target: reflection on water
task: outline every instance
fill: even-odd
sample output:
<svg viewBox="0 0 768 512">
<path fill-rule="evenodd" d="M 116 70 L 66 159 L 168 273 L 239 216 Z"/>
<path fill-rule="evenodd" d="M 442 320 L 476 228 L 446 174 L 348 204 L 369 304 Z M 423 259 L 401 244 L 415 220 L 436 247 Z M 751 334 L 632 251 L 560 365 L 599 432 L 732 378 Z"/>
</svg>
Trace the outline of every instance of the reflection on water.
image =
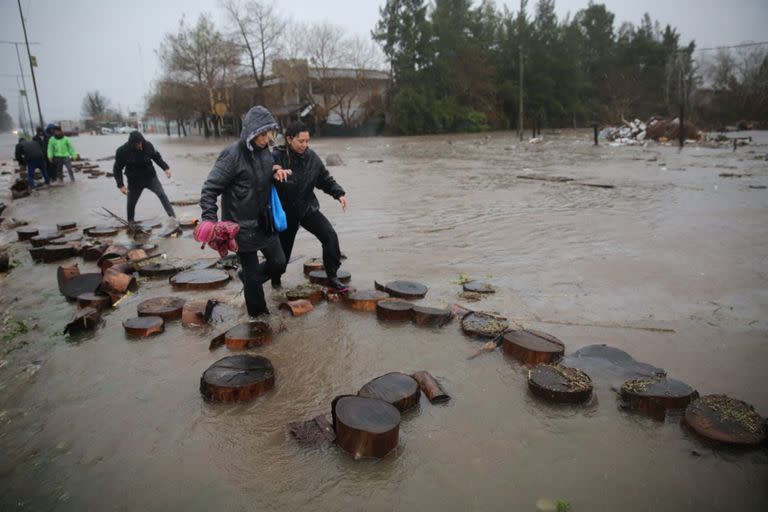
<svg viewBox="0 0 768 512">
<path fill-rule="evenodd" d="M 1 281 L 0 309 L 38 322 L 30 345 L 2 358 L 9 361 L 0 371 L 1 509 L 6 510 L 89 509 L 364 510 L 534 510 L 538 498 L 563 498 L 579 510 L 694 510 L 759 509 L 768 504 L 766 451 L 735 453 L 707 447 L 671 419 L 663 422 L 619 412 L 611 386 L 598 386 L 595 399 L 585 407 L 552 407 L 535 399 L 526 392 L 526 369 L 497 352 L 468 361 L 479 345 L 463 336 L 455 322 L 436 330 L 380 323 L 374 315 L 350 311 L 338 304 L 322 304 L 307 316 L 289 319 L 272 306 L 285 328 L 270 345 L 253 351 L 270 359 L 276 368 L 276 388 L 252 403 L 239 405 L 207 404 L 198 396 L 199 375 L 228 351 L 208 352 L 209 340 L 226 326 L 195 332 L 172 322 L 164 334 L 144 341 L 127 340 L 120 324 L 144 298 L 170 294 L 190 298 L 215 297 L 234 305 L 243 320 L 239 282 L 211 292 L 174 292 L 164 280 L 141 282 L 140 293 L 109 314 L 101 330 L 68 342 L 58 334 L 72 310 L 55 289 L 55 265 L 32 265 L 23 245 L 15 244 L 22 265 Z M 768 414 L 768 390 L 765 386 L 768 228 L 765 222 L 768 195 L 747 185 L 767 183 L 763 146 L 751 147 L 752 154 L 705 149 L 591 147 L 587 132 L 565 132 L 536 145 L 518 143 L 513 135 L 320 140 L 313 144 L 320 154 L 339 153 L 348 165 L 330 169 L 348 193 L 352 208 L 344 215 L 330 197 L 321 197 L 322 208 L 337 228 L 355 287 L 372 288 L 374 279 L 413 278 L 431 287 L 424 304 L 445 305 L 457 301 L 459 273 L 493 281 L 499 292 L 471 307 L 499 312 L 524 325 L 550 332 L 565 341 L 568 353 L 597 342 L 616 346 L 707 393 L 731 393 Z M 333 448 L 304 449 L 290 439 L 285 424 L 326 412 L 334 395 L 352 392 L 383 372 L 424 370 L 434 373 L 453 399 L 435 407 L 423 398 L 419 408 L 403 416 L 399 448 L 383 461 L 355 461 Z M 103 178 L 38 192 L 35 199 L 15 202 L 9 215 L 52 227 L 58 218 L 74 219 L 82 226 L 97 220 L 92 210 L 102 205 L 122 213 L 125 201 L 111 180 Z M 155 138 L 154 142 L 174 170 L 173 180 L 160 177 L 171 199 L 195 197 L 222 143 Z M 74 142 L 81 153 L 95 159 L 112 153 L 123 137 L 81 137 Z M 179 239 L 161 240 L 161 250 L 178 259 L 209 257 L 186 233 Z M 521 174 L 569 176 L 580 182 L 612 184 L 614 190 L 515 178 Z M 163 217 L 154 195 L 145 193 L 138 204 L 139 217 Z M 318 257 L 318 242 L 302 231 L 293 253 Z M 754 174 L 743 181 L 718 178 L 719 164 Z M 290 265 L 284 286 L 304 283 L 300 260 Z M 197 206 L 177 207 L 178 215 L 198 216 Z M 15 233 L 2 232 L 0 242 L 12 242 Z"/>
</svg>

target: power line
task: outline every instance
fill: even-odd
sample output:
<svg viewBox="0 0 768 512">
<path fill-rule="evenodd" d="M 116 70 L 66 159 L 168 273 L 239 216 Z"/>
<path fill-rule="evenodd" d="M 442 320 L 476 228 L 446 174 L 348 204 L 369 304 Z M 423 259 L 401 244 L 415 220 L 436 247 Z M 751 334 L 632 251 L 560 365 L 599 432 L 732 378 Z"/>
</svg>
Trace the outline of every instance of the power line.
<svg viewBox="0 0 768 512">
<path fill-rule="evenodd" d="M 693 52 L 706 51 L 711 51 L 725 49 L 741 48 L 748 47 L 764 45 L 768 45 L 768 41 L 762 41 L 764 42 L 746 43 L 736 45 L 726 46 L 722 46 L 706 48 L 702 48 L 694 49 Z"/>
</svg>

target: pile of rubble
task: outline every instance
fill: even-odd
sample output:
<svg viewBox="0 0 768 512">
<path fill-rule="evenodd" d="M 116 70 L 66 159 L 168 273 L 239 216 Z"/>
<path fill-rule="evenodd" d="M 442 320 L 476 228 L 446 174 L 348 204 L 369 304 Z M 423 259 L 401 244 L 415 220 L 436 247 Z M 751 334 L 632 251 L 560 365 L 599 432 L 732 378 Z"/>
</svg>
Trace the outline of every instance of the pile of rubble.
<svg viewBox="0 0 768 512">
<path fill-rule="evenodd" d="M 679 118 L 670 119 L 654 116 L 644 123 L 639 119 L 630 122 L 622 119 L 624 125 L 617 127 L 605 127 L 600 133 L 601 137 L 618 144 L 636 144 L 648 140 L 654 140 L 662 143 L 667 141 L 679 139 L 681 127 Z M 683 128 L 685 140 L 698 140 L 702 139 L 702 133 L 689 121 L 685 121 Z"/>
</svg>

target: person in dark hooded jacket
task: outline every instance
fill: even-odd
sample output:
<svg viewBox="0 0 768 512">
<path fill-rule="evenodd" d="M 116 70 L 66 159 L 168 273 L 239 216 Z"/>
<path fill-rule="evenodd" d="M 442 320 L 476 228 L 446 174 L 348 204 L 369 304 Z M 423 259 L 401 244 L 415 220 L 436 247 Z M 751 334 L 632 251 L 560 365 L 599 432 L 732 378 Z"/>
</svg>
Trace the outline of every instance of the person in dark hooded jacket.
<svg viewBox="0 0 768 512">
<path fill-rule="evenodd" d="M 337 273 L 341 263 L 341 255 L 338 237 L 329 220 L 321 213 L 318 200 L 314 192 L 315 188 L 322 190 L 339 202 L 345 212 L 348 204 L 344 189 L 334 180 L 318 155 L 308 147 L 310 136 L 307 126 L 300 122 L 293 122 L 285 130 L 286 145 L 275 148 L 273 158 L 276 166 L 293 171 L 284 182 L 278 183 L 276 187 L 287 218 L 287 229 L 279 234 L 281 243 L 286 259 L 290 258 L 298 228 L 303 227 L 317 238 L 322 244 L 324 266 L 330 287 L 343 292 L 348 288 L 338 280 Z M 280 287 L 279 278 L 272 280 L 273 287 Z"/>
<path fill-rule="evenodd" d="M 40 170 L 47 186 L 51 181 L 47 169 L 44 151 L 38 142 L 34 140 L 22 140 L 19 144 L 19 150 L 22 158 L 27 167 L 27 184 L 30 189 L 35 189 L 35 183 L 34 178 L 36 168 Z"/>
<path fill-rule="evenodd" d="M 145 140 L 142 134 L 137 131 L 131 131 L 128 142 L 117 149 L 113 171 L 117 186 L 123 194 L 127 194 L 127 220 L 133 223 L 135 214 L 135 207 L 144 189 L 150 190 L 159 198 L 164 209 L 169 217 L 175 218 L 175 213 L 156 174 L 153 161 L 163 169 L 168 179 L 172 175 L 169 165 L 165 162 L 160 154 L 149 141 Z M 125 186 L 123 178 L 123 168 L 129 185 Z"/>
<path fill-rule="evenodd" d="M 202 221 L 218 222 L 217 197 L 221 196 L 221 220 L 238 223 L 240 229 L 236 237 L 247 311 L 252 316 L 269 313 L 263 290 L 263 282 L 280 275 L 285 271 L 286 261 L 277 234 L 274 230 L 270 206 L 271 188 L 274 182 L 284 180 L 289 172 L 282 170 L 274 170 L 269 145 L 272 136 L 278 125 L 271 113 L 262 106 L 255 106 L 249 110 L 244 119 L 240 139 L 222 151 L 202 187 L 200 202 Z M 264 262 L 259 264 L 258 251 L 264 256 Z"/>
</svg>

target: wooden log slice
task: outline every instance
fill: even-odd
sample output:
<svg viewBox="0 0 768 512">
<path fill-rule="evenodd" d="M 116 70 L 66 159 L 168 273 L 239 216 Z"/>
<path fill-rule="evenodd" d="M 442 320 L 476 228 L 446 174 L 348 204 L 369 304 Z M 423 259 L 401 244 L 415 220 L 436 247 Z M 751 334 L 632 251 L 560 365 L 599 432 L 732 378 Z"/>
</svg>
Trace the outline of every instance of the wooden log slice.
<svg viewBox="0 0 768 512">
<path fill-rule="evenodd" d="M 123 326 L 126 333 L 131 336 L 141 337 L 145 337 L 164 332 L 164 321 L 162 318 L 154 316 L 144 316 L 142 317 L 131 318 L 123 321 Z"/>
<path fill-rule="evenodd" d="M 66 283 L 76 276 L 80 275 L 79 265 L 75 264 L 70 266 L 59 266 L 57 269 L 57 278 L 58 288 L 60 293 L 64 293 Z"/>
<path fill-rule="evenodd" d="M 470 281 L 463 284 L 463 290 L 466 292 L 489 294 L 495 293 L 496 289 L 491 284 L 479 281 Z"/>
<path fill-rule="evenodd" d="M 45 263 L 49 263 L 73 257 L 75 256 L 75 250 L 72 246 L 62 245 L 46 245 L 40 249 L 42 249 L 38 258 Z"/>
<path fill-rule="evenodd" d="M 181 317 L 182 325 L 189 327 L 200 327 L 205 325 L 208 323 L 205 317 L 206 308 L 209 301 L 205 300 L 197 300 L 195 301 L 186 301 L 183 306 Z"/>
<path fill-rule="evenodd" d="M 412 311 L 412 321 L 417 325 L 431 327 L 440 327 L 450 322 L 452 318 L 452 314 L 449 309 L 418 306 L 413 306 Z"/>
<path fill-rule="evenodd" d="M 64 331 L 65 334 L 74 334 L 88 330 L 94 329 L 99 323 L 101 319 L 101 310 L 93 307 L 86 307 L 76 311 L 70 322 L 65 326 Z"/>
<path fill-rule="evenodd" d="M 139 316 L 157 316 L 166 320 L 174 320 L 182 318 L 182 313 L 186 300 L 178 297 L 157 297 L 141 302 L 137 307 L 137 312 Z"/>
<path fill-rule="evenodd" d="M 231 278 L 227 272 L 217 269 L 204 269 L 202 270 L 191 270 L 182 272 L 175 275 L 170 278 L 170 282 L 173 287 L 178 289 L 193 290 L 202 290 L 218 288 L 226 285 Z"/>
<path fill-rule="evenodd" d="M 376 311 L 376 304 L 380 301 L 390 297 L 386 292 L 375 290 L 362 290 L 351 292 L 346 294 L 344 301 L 348 306 L 357 311 L 372 312 Z"/>
<path fill-rule="evenodd" d="M 308 274 L 310 282 L 314 284 L 318 284 L 324 286 L 328 285 L 326 272 L 323 270 L 316 270 L 312 271 Z M 343 283 L 349 283 L 351 279 L 351 275 L 349 272 L 342 270 L 338 270 L 337 274 L 337 278 Z"/>
<path fill-rule="evenodd" d="M 377 398 L 393 405 L 402 413 L 418 404 L 420 395 L 420 391 L 418 383 L 413 377 L 399 372 L 392 372 L 376 378 L 363 386 L 358 392 L 358 396 L 370 398 Z"/>
<path fill-rule="evenodd" d="M 322 258 L 311 258 L 303 263 L 304 274 L 307 276 L 314 271 L 320 271 L 324 270 L 324 266 Z"/>
<path fill-rule="evenodd" d="M 506 332 L 502 337 L 502 347 L 505 354 L 527 365 L 534 365 L 542 363 L 552 363 L 562 358 L 564 353 L 564 344 L 557 338 L 548 334 L 537 331 L 521 329 Z"/>
<path fill-rule="evenodd" d="M 194 229 L 197 225 L 199 223 L 199 219 L 195 218 L 183 218 L 178 221 L 180 229 Z"/>
<path fill-rule="evenodd" d="M 107 247 L 106 245 L 89 245 L 85 246 L 81 252 L 81 257 L 86 261 L 96 261 L 100 259 Z"/>
<path fill-rule="evenodd" d="M 314 304 L 322 303 L 323 297 L 323 290 L 322 286 L 313 284 L 303 284 L 287 290 L 285 294 L 287 301 L 303 300 L 307 300 Z"/>
<path fill-rule="evenodd" d="M 250 355 L 237 355 L 223 358 L 209 367 L 203 374 L 200 381 L 200 392 L 206 400 L 221 402 L 243 402 L 252 400 L 272 389 L 275 381 L 275 372 L 271 363 L 266 357 Z"/>
<path fill-rule="evenodd" d="M 131 249 L 126 253 L 126 257 L 128 261 L 133 261 L 142 259 L 148 257 L 148 254 L 142 249 L 135 248 L 137 249 Z"/>
<path fill-rule="evenodd" d="M 279 308 L 290 312 L 292 316 L 300 316 L 311 312 L 314 308 L 313 304 L 309 300 L 303 299 L 299 299 L 294 301 L 288 301 L 280 304 Z"/>
<path fill-rule="evenodd" d="M 385 284 L 383 291 L 394 297 L 408 299 L 417 299 L 424 298 L 428 292 L 428 288 L 424 285 L 419 283 L 408 281 L 392 281 Z"/>
<path fill-rule="evenodd" d="M 663 420 L 668 410 L 685 409 L 691 401 L 695 400 L 699 395 L 693 388 L 683 382 L 663 376 L 658 376 L 647 379 L 634 379 L 626 381 L 621 387 L 620 394 L 624 407 Z"/>
<path fill-rule="evenodd" d="M 123 268 L 122 266 L 128 264 L 128 260 L 124 257 L 117 257 L 106 258 L 100 258 L 98 264 L 103 274 L 110 269 L 114 268 L 118 269 L 118 267 Z"/>
<path fill-rule="evenodd" d="M 18 241 L 23 241 L 28 240 L 40 234 L 38 228 L 24 227 L 17 230 Z"/>
<path fill-rule="evenodd" d="M 230 350 L 244 350 L 265 345 L 272 341 L 272 332 L 270 327 L 266 322 L 250 321 L 238 325 L 229 330 L 225 335 L 225 343 Z"/>
<path fill-rule="evenodd" d="M 101 284 L 102 280 L 102 275 L 99 273 L 86 273 L 75 276 L 68 280 L 64 286 L 63 294 L 68 300 L 75 301 L 81 295 L 85 293 L 95 293 Z"/>
<path fill-rule="evenodd" d="M 138 229 L 145 231 L 149 231 L 153 229 L 162 227 L 162 221 L 155 219 L 149 219 L 147 220 L 141 220 L 135 221 L 135 224 Z"/>
<path fill-rule="evenodd" d="M 472 310 L 468 309 L 463 306 L 459 304 L 452 304 L 450 308 L 453 314 L 460 319 L 462 319 L 468 314 L 473 312 Z"/>
<path fill-rule="evenodd" d="M 399 437 L 400 413 L 397 408 L 382 400 L 357 396 L 341 396 L 334 400 L 332 408 L 333 424 L 336 435 L 336 444 L 355 459 L 368 458 L 382 458 L 397 447 Z"/>
<path fill-rule="evenodd" d="M 89 229 L 87 234 L 88 236 L 100 238 L 101 237 L 107 237 L 116 235 L 119 231 L 117 227 L 107 226 L 100 226 Z"/>
<path fill-rule="evenodd" d="M 506 318 L 494 314 L 482 312 L 476 312 L 474 311 L 464 315 L 461 321 L 461 326 L 464 333 L 470 336 L 484 338 L 495 338 L 508 328 L 509 324 Z"/>
<path fill-rule="evenodd" d="M 684 414 L 684 422 L 698 434 L 708 439 L 724 443 L 748 446 L 757 445 L 765 442 L 768 434 L 766 420 L 759 415 L 752 406 L 742 401 L 723 395 L 706 395 L 689 404 Z"/>
<path fill-rule="evenodd" d="M 41 262 L 42 260 L 43 247 L 33 247 L 29 249 L 29 253 L 31 258 L 34 262 Z"/>
<path fill-rule="evenodd" d="M 141 266 L 138 270 L 139 275 L 143 277 L 153 278 L 153 279 L 169 277 L 179 273 L 180 269 L 167 263 L 151 263 Z"/>
<path fill-rule="evenodd" d="M 76 229 L 77 223 L 72 221 L 64 221 L 66 222 L 61 222 L 56 224 L 57 228 L 59 231 L 63 231 L 72 229 Z"/>
<path fill-rule="evenodd" d="M 418 384 L 421 390 L 430 401 L 432 403 L 440 403 L 449 401 L 450 397 L 442 388 L 435 378 L 428 371 L 419 371 L 412 374 L 411 376 Z"/>
<path fill-rule="evenodd" d="M 88 292 L 79 295 L 77 298 L 77 307 L 82 308 L 91 307 L 100 310 L 108 309 L 112 304 L 111 298 L 107 295 L 96 293 Z"/>
<path fill-rule="evenodd" d="M 323 295 L 326 301 L 330 303 L 337 303 L 343 301 L 346 294 L 355 292 L 357 289 L 350 287 L 343 291 L 340 291 L 329 288 L 323 288 Z"/>
<path fill-rule="evenodd" d="M 134 291 L 138 288 L 134 277 L 128 274 L 123 273 L 115 268 L 109 268 L 103 275 L 102 283 L 99 289 L 109 294 L 124 294 L 129 291 Z"/>
<path fill-rule="evenodd" d="M 578 403 L 586 401 L 591 397 L 593 388 L 592 382 L 589 376 L 581 370 L 557 364 L 540 364 L 529 370 L 528 381 L 529 388 L 533 394 L 548 401 L 558 403 Z"/>
<path fill-rule="evenodd" d="M 29 241 L 33 247 L 42 247 L 48 245 L 53 240 L 63 237 L 65 235 L 57 232 L 48 232 L 39 234 L 30 238 Z"/>
<path fill-rule="evenodd" d="M 334 442 L 336 438 L 332 423 L 327 419 L 326 415 L 320 415 L 309 420 L 292 422 L 288 424 L 288 431 L 299 443 L 305 446 L 317 448 Z"/>
<path fill-rule="evenodd" d="M 381 300 L 376 303 L 376 308 L 377 318 L 384 321 L 404 322 L 411 320 L 412 316 L 413 304 L 398 298 L 391 298 Z"/>
<path fill-rule="evenodd" d="M 206 259 L 201 259 L 190 265 L 186 269 L 187 271 L 198 270 L 210 269 L 215 268 L 219 260 L 216 258 L 204 258 Z"/>
</svg>

